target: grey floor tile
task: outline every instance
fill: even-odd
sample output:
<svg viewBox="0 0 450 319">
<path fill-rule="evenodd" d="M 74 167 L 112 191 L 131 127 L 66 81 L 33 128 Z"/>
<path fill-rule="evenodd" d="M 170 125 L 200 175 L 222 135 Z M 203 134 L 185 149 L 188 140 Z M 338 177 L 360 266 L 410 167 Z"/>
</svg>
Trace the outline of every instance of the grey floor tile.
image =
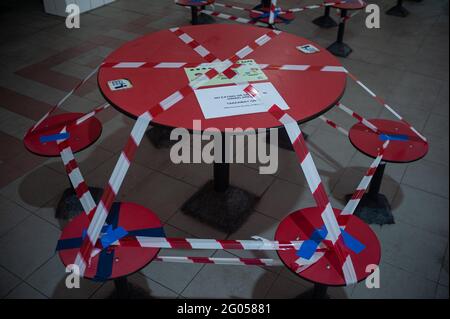
<svg viewBox="0 0 450 319">
<path fill-rule="evenodd" d="M 59 230 L 55 227 L 47 222 L 35 216 L 30 216 L 8 233 L 0 239 L 0 254 L 2 257 L 0 260 L 1 265 L 14 274 L 24 279 L 45 262 L 52 257 L 59 235 Z"/>
<path fill-rule="evenodd" d="M 435 234 L 444 238 L 448 238 L 449 230 L 449 217 L 448 213 L 449 203 L 448 199 L 443 198 L 402 184 L 401 189 L 392 203 L 394 210 L 394 216 L 397 221 L 406 223 L 428 232 Z"/>
<path fill-rule="evenodd" d="M 102 284 L 100 283 L 85 279 L 80 279 L 80 288 L 67 288 L 66 283 L 66 278 L 68 274 L 58 255 L 55 255 L 31 275 L 26 279 L 27 283 L 47 296 L 47 297 L 55 299 L 72 299 L 89 298 L 96 290 L 100 288 Z"/>
<path fill-rule="evenodd" d="M 448 198 L 449 194 L 449 185 L 448 181 L 449 173 L 449 167 L 423 160 L 422 161 L 416 162 L 409 165 L 404 177 L 402 183 L 440 196 Z"/>
<path fill-rule="evenodd" d="M 433 282 L 414 275 L 402 269 L 383 263 L 380 267 L 380 288 L 376 288 L 368 289 L 364 282 L 358 284 L 355 288 L 351 296 L 354 299 L 435 299 L 435 293 L 436 283 Z"/>
<path fill-rule="evenodd" d="M 41 293 L 24 282 L 21 284 L 13 290 L 10 294 L 5 297 L 8 299 L 47 299 L 47 297 Z"/>
<path fill-rule="evenodd" d="M 272 285 L 276 278 L 275 274 L 258 267 L 242 266 L 212 265 L 206 265 L 199 273 L 182 293 L 181 295 L 188 298 L 202 298 L 206 297 L 213 298 L 263 298 Z M 219 252 L 213 257 L 234 257 L 225 252 Z"/>
<path fill-rule="evenodd" d="M 17 277 L 2 267 L 0 267 L 0 298 L 4 297 L 8 294 L 16 287 L 21 283 L 21 280 Z"/>
<path fill-rule="evenodd" d="M 436 299 L 449 299 L 449 287 L 447 286 L 438 285 L 437 288 L 436 295 Z"/>
<path fill-rule="evenodd" d="M 30 215 L 30 212 L 29 212 L 20 206 L 13 202 L 1 196 L 0 197 L 0 237 L 2 236 Z"/>
</svg>

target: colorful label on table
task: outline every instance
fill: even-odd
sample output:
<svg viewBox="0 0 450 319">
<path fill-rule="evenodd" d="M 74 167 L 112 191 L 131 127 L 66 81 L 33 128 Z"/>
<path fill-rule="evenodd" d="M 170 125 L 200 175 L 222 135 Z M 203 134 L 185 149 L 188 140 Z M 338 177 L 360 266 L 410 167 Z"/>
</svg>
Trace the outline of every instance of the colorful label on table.
<svg viewBox="0 0 450 319">
<path fill-rule="evenodd" d="M 108 85 L 111 90 L 114 91 L 120 90 L 129 89 L 133 87 L 130 81 L 126 79 L 118 79 L 116 80 L 108 81 Z"/>
<path fill-rule="evenodd" d="M 240 76 L 239 81 L 243 81 L 250 82 L 267 80 L 268 78 L 260 68 L 258 64 L 252 59 L 245 60 L 240 60 L 235 64 L 245 65 L 239 69 L 233 67 L 232 70 L 236 71 Z M 201 67 L 195 68 L 184 68 L 190 82 L 199 76 L 203 75 L 213 67 L 209 64 L 205 64 Z M 235 82 L 222 74 L 219 74 L 218 76 L 202 85 L 201 87 L 228 84 L 232 84 Z"/>
<path fill-rule="evenodd" d="M 313 54 L 321 51 L 318 48 L 311 44 L 305 44 L 307 45 L 298 46 L 297 49 L 303 53 L 308 54 Z"/>
</svg>

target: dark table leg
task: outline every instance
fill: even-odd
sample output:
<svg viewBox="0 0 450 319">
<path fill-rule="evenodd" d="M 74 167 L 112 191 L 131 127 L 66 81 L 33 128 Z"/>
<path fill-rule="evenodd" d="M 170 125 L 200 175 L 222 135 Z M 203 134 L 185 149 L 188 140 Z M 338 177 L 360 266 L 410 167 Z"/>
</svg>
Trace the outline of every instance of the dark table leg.
<svg viewBox="0 0 450 319">
<path fill-rule="evenodd" d="M 406 17 L 409 15 L 409 11 L 405 8 L 403 6 L 403 0 L 398 0 L 396 5 L 387 11 L 386 14 L 398 17 Z"/>
<path fill-rule="evenodd" d="M 230 168 L 230 164 L 226 162 L 226 138 L 224 133 L 222 133 L 222 163 L 213 163 L 214 180 L 208 182 L 184 204 L 181 209 L 184 213 L 226 233 L 233 233 L 243 224 L 252 212 L 257 200 L 256 196 L 246 191 L 231 185 L 229 181 Z"/>
<path fill-rule="evenodd" d="M 386 163 L 382 162 L 376 171 L 370 184 L 368 192 L 364 195 L 354 214 L 369 224 L 376 224 L 381 225 L 394 223 L 394 218 L 392 214 L 391 207 L 385 195 L 380 194 L 380 190 L 385 169 Z M 350 199 L 352 195 L 348 195 L 346 199 Z"/>
<path fill-rule="evenodd" d="M 55 213 L 55 218 L 56 218 L 62 221 L 67 221 L 78 215 L 84 211 L 73 187 L 71 187 L 66 189 L 63 194 L 57 205 Z M 95 202 L 98 203 L 103 193 L 103 189 L 95 187 L 88 187 Z M 68 184 L 71 185 L 70 179 Z"/>
<path fill-rule="evenodd" d="M 324 15 L 313 20 L 312 22 L 318 26 L 322 28 L 326 28 L 326 29 L 335 27 L 338 25 L 334 19 L 330 16 L 331 7 L 330 6 L 326 6 L 325 9 Z"/>
<path fill-rule="evenodd" d="M 331 45 L 326 49 L 336 56 L 343 57 L 347 57 L 352 51 L 352 50 L 348 45 L 343 42 L 344 37 L 346 20 L 347 14 L 347 10 L 341 10 L 341 20 L 339 24 L 338 32 L 337 41 Z"/>
<path fill-rule="evenodd" d="M 198 7 L 196 6 L 191 6 L 191 24 L 193 25 L 210 24 L 215 22 L 215 19 L 207 14 L 199 13 Z M 204 6 L 200 8 L 200 10 L 204 10 L 205 8 Z"/>
<path fill-rule="evenodd" d="M 329 299 L 329 297 L 327 293 L 328 286 L 321 284 L 315 283 L 313 288 L 297 296 L 295 299 Z"/>
</svg>

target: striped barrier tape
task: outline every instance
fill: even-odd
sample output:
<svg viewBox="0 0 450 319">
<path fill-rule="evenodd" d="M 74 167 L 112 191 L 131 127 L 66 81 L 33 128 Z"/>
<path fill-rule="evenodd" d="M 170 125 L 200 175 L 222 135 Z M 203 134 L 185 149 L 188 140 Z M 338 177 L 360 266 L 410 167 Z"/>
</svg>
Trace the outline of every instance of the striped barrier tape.
<svg viewBox="0 0 450 319">
<path fill-rule="evenodd" d="M 245 24 L 249 24 L 257 26 L 266 27 L 267 25 L 268 24 L 264 23 L 258 21 L 245 18 L 239 17 L 216 11 L 213 11 L 204 9 L 198 12 L 202 13 L 215 17 L 223 19 L 237 22 Z"/>
<path fill-rule="evenodd" d="M 252 9 L 250 9 L 233 5 L 219 3 L 215 2 L 214 5 L 215 6 L 226 8 L 233 9 L 241 11 L 252 12 L 252 13 L 263 14 L 264 12 L 258 10 Z"/>
<path fill-rule="evenodd" d="M 90 257 L 93 248 L 99 237 L 101 229 L 103 226 L 112 204 L 117 195 L 131 162 L 147 128 L 152 119 L 177 103 L 193 92 L 197 88 L 221 73 L 226 72 L 239 60 L 249 55 L 257 48 L 261 47 L 281 33 L 281 31 L 271 30 L 237 52 L 232 56 L 224 61 L 221 65 L 208 71 L 181 89 L 175 92 L 151 108 L 146 112 L 139 116 L 132 130 L 129 138 L 124 149 L 121 154 L 109 180 L 98 206 L 97 206 L 91 222 L 88 228 L 86 237 L 75 260 L 75 264 L 79 267 L 81 276 L 83 275 Z"/>
<path fill-rule="evenodd" d="M 156 256 L 155 261 L 165 262 L 180 263 L 195 263 L 208 264 L 231 265 L 237 265 L 248 266 L 252 265 L 257 266 L 279 266 L 283 265 L 281 261 L 272 259 L 256 258 L 225 258 L 203 257 L 195 257 L 173 256 Z"/>
<path fill-rule="evenodd" d="M 373 124 L 368 120 L 349 108 L 340 102 L 336 105 L 347 114 L 354 118 L 359 122 L 365 126 L 370 129 L 375 133 L 378 134 L 382 134 L 382 132 Z"/>
<path fill-rule="evenodd" d="M 322 115 L 322 116 L 318 117 L 327 124 L 340 132 L 348 137 L 349 136 L 349 132 L 345 129 L 337 124 L 333 121 L 326 117 Z"/>
<path fill-rule="evenodd" d="M 96 206 L 95 202 L 83 177 L 67 139 L 64 140 L 58 140 L 57 144 L 60 151 L 60 155 L 64 165 L 66 172 L 75 191 L 75 193 L 80 202 L 85 213 L 90 217 Z M 61 132 L 62 133 L 67 132 L 66 126 Z"/>
<path fill-rule="evenodd" d="M 337 2 L 329 3 L 323 3 L 316 5 L 309 5 L 297 8 L 292 8 L 281 12 L 280 14 L 289 13 L 295 13 L 310 10 L 316 9 L 343 4 L 347 3 L 349 1 L 335 1 Z"/>
<path fill-rule="evenodd" d="M 85 83 L 97 72 L 100 66 L 98 66 L 90 73 L 83 79 L 69 92 L 55 105 L 40 119 L 37 121 L 31 129 L 31 133 L 32 132 L 49 116 L 57 109 L 75 92 Z"/>
<path fill-rule="evenodd" d="M 366 192 L 375 173 L 382 160 L 382 159 L 390 141 L 388 139 L 383 145 L 378 155 L 370 166 L 364 177 L 362 179 L 354 193 L 351 198 L 342 211 L 340 215 L 340 222 L 346 224 L 349 216 L 353 215 L 359 203 L 363 197 Z"/>
<path fill-rule="evenodd" d="M 406 125 L 418 136 L 425 142 L 427 143 L 427 139 L 420 133 L 408 122 L 401 116 L 382 99 L 378 96 L 363 83 L 355 76 L 351 73 L 347 71 L 348 76 L 355 82 L 365 91 L 372 97 L 373 97 L 375 101 L 385 108 L 390 112 L 398 119 Z"/>
<path fill-rule="evenodd" d="M 269 12 L 269 25 L 273 25 L 275 21 L 275 13 L 277 2 L 277 0 L 271 0 L 271 2 Z"/>
<path fill-rule="evenodd" d="M 289 114 L 282 110 L 275 104 L 269 109 L 269 113 L 277 119 L 283 125 L 287 132 L 300 163 L 302 169 L 304 173 L 309 187 L 317 206 L 323 209 L 321 216 L 327 232 L 325 243 L 330 241 L 330 246 L 334 249 L 342 267 L 342 271 L 347 285 L 357 283 L 356 275 L 350 255 L 342 249 L 343 241 L 341 230 L 335 216 L 321 179 L 305 141 L 301 130 L 298 124 Z M 316 251 L 310 259 L 300 257 L 296 263 L 301 267 L 306 266 L 310 265 L 311 259 L 320 258 L 324 254 Z M 297 269 L 301 272 L 301 268 Z"/>
</svg>

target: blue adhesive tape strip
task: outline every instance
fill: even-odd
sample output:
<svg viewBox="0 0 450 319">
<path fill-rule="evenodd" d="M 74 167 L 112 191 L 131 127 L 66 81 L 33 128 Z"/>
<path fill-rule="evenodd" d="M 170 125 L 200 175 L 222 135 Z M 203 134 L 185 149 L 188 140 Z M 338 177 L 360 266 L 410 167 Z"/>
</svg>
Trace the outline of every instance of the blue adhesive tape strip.
<svg viewBox="0 0 450 319">
<path fill-rule="evenodd" d="M 326 238 L 328 232 L 325 227 L 326 226 L 324 226 L 319 229 L 316 229 L 311 236 L 311 238 L 303 243 L 300 248 L 297 252 L 297 256 L 301 257 L 308 260 L 311 258 L 322 240 Z"/>
<path fill-rule="evenodd" d="M 366 246 L 359 241 L 344 230 L 342 228 L 341 231 L 344 243 L 348 248 L 357 254 L 358 254 L 366 248 Z"/>
<path fill-rule="evenodd" d="M 409 140 L 409 136 L 405 135 L 401 135 L 385 134 L 380 134 L 379 137 L 381 141 L 407 141 Z"/>
<path fill-rule="evenodd" d="M 67 132 L 63 133 L 62 133 L 50 135 L 44 135 L 40 136 L 40 142 L 43 143 L 55 141 L 60 140 L 64 140 L 69 138 L 70 136 L 71 135 Z"/>
</svg>

